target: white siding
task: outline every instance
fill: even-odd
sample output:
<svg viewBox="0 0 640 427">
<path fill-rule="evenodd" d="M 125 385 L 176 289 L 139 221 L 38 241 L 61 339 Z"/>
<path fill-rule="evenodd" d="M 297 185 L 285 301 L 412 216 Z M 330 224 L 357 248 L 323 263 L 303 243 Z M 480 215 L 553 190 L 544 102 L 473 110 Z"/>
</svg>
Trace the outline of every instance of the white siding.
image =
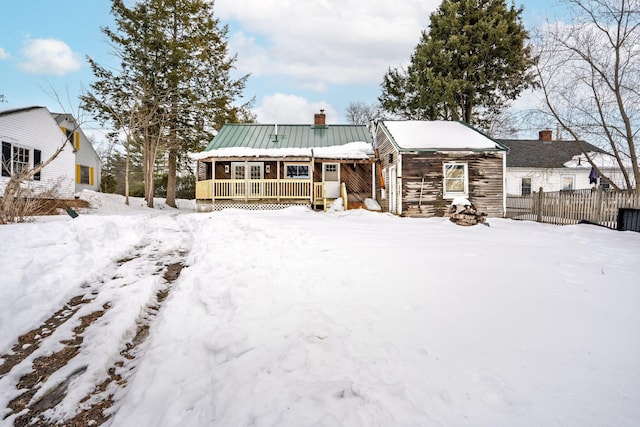
<svg viewBox="0 0 640 427">
<path fill-rule="evenodd" d="M 507 167 L 507 195 L 520 195 L 522 178 L 531 178 L 531 192 L 538 191 L 542 187 L 545 192 L 553 192 L 563 190 L 563 176 L 574 176 L 574 189 L 589 189 L 595 186 L 589 183 L 589 179 L 590 169 L 582 168 L 565 168 L 543 169 L 519 168 Z"/>
<path fill-rule="evenodd" d="M 92 185 L 75 182 L 75 168 L 74 171 L 75 192 L 80 192 L 85 189 L 96 191 L 100 191 L 101 173 L 101 162 L 99 157 L 89 140 L 84 133 L 81 128 L 78 128 L 80 139 L 79 149 L 75 154 L 75 164 L 92 168 L 94 169 L 94 181 Z M 77 126 L 75 121 L 64 119 L 66 120 L 59 121 L 59 126 L 63 127 L 71 131 Z"/>
<path fill-rule="evenodd" d="M 531 190 L 537 192 L 542 187 L 545 192 L 553 192 L 563 190 L 563 176 L 567 175 L 575 177 L 574 182 L 574 189 L 579 190 L 592 188 L 596 185 L 589 182 L 589 175 L 591 171 L 590 167 L 542 169 L 507 167 L 506 185 L 507 195 L 521 195 L 521 183 L 523 177 L 531 178 Z M 603 172 L 621 188 L 626 188 L 624 178 L 620 169 L 604 169 Z M 631 178 L 633 173 L 630 173 Z"/>
<path fill-rule="evenodd" d="M 66 139 L 50 112 L 45 107 L 41 107 L 22 111 L 8 112 L 0 115 L 0 140 L 6 142 L 28 148 L 42 150 L 41 159 L 43 163 L 51 157 L 56 150 L 64 143 Z M 74 154 L 71 145 L 67 144 L 64 149 L 53 162 L 42 170 L 40 181 L 30 180 L 26 185 L 35 192 L 41 192 L 56 187 L 58 198 L 72 198 L 74 193 Z M 0 192 L 4 191 L 8 178 L 0 176 Z M 33 163 L 33 157 L 29 162 Z"/>
</svg>

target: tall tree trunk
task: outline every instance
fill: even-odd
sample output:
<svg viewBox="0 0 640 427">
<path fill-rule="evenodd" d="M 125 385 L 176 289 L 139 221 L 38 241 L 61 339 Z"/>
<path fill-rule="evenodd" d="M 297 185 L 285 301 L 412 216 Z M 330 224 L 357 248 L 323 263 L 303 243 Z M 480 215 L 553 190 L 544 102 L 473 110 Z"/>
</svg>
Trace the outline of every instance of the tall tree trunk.
<svg viewBox="0 0 640 427">
<path fill-rule="evenodd" d="M 166 194 L 166 203 L 170 206 L 176 208 L 176 186 L 177 164 L 177 148 L 173 148 L 168 151 L 168 164 Z"/>
<path fill-rule="evenodd" d="M 17 175 L 13 175 L 9 180 L 6 185 L 0 207 L 0 224 L 6 224 L 10 222 L 14 221 L 13 213 L 12 208 L 15 202 L 16 195 L 21 184 L 21 180 L 17 178 Z"/>
<path fill-rule="evenodd" d="M 125 168 L 125 204 L 129 206 L 129 189 L 130 167 L 130 137 L 127 137 L 126 147 Z"/>
<path fill-rule="evenodd" d="M 145 198 L 148 207 L 153 208 L 154 206 L 154 181 L 153 183 L 154 173 L 155 145 L 148 129 L 145 129 L 143 146 L 144 146 L 143 164 L 144 174 L 144 188 Z"/>
</svg>

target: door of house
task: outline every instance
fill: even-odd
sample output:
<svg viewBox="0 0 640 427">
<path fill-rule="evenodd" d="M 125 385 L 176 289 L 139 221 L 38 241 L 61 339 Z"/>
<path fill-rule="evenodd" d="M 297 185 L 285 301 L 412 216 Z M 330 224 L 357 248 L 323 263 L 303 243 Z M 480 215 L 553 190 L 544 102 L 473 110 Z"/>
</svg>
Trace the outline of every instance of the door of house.
<svg viewBox="0 0 640 427">
<path fill-rule="evenodd" d="M 397 190 L 397 177 L 396 166 L 391 166 L 389 169 L 389 178 L 388 187 L 389 191 L 388 200 L 389 212 L 396 213 L 397 207 L 397 200 L 396 196 Z"/>
<path fill-rule="evenodd" d="M 261 189 L 263 184 L 260 180 L 264 179 L 264 162 L 233 162 L 232 165 L 233 169 L 232 176 L 234 180 L 239 180 L 234 184 L 235 196 L 242 196 L 246 194 L 246 196 L 255 198 L 260 197 L 262 193 Z M 240 180 L 246 181 L 241 183 Z"/>
<path fill-rule="evenodd" d="M 323 181 L 325 185 L 326 193 L 326 198 L 333 199 L 340 197 L 340 167 L 339 163 L 323 163 Z"/>
</svg>

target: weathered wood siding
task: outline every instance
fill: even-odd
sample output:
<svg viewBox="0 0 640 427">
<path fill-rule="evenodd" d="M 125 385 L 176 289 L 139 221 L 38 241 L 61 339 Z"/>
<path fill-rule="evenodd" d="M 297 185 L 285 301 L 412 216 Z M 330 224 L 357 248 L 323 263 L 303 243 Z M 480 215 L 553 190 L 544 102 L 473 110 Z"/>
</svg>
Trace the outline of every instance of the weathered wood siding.
<svg viewBox="0 0 640 427">
<path fill-rule="evenodd" d="M 322 167 L 323 163 L 340 163 L 340 181 L 346 183 L 348 197 L 348 201 L 354 203 L 363 203 L 366 198 L 372 198 L 372 173 L 373 163 L 370 161 L 363 162 L 362 160 L 352 161 L 325 159 L 316 159 L 313 174 L 313 178 L 314 182 L 322 182 Z"/>
<path fill-rule="evenodd" d="M 376 182 L 376 193 L 375 198 L 380 205 L 383 212 L 389 212 L 389 181 L 389 167 L 392 166 L 397 165 L 398 153 L 395 147 L 384 132 L 382 130 L 382 126 L 378 126 L 376 138 L 379 157 L 379 161 L 375 164 L 376 170 L 376 178 L 379 182 Z M 382 184 L 379 179 L 381 173 L 384 181 L 384 198 L 383 195 L 383 191 Z M 392 162 L 389 162 L 391 153 L 392 157 Z"/>
<path fill-rule="evenodd" d="M 436 153 L 402 154 L 402 215 L 420 217 L 446 216 L 451 203 L 450 199 L 443 198 L 443 163 L 453 161 L 468 164 L 469 199 L 480 212 L 484 212 L 490 217 L 502 217 L 504 211 L 503 200 L 503 153 L 479 153 L 440 152 Z"/>
<path fill-rule="evenodd" d="M 366 198 L 372 198 L 372 163 L 343 163 L 341 166 L 341 181 L 346 183 L 347 194 L 349 202 L 363 203 Z"/>
</svg>

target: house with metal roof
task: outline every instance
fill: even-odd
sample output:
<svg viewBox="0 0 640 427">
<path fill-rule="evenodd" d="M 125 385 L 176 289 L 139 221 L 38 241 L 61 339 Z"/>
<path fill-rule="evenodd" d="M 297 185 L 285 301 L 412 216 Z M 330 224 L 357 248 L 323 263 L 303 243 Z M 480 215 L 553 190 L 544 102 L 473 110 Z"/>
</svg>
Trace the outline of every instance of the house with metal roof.
<svg viewBox="0 0 640 427">
<path fill-rule="evenodd" d="M 204 211 L 235 207 L 254 209 L 272 209 L 295 205 L 324 206 L 341 197 L 346 207 L 358 207 L 375 194 L 373 174 L 374 159 L 371 136 L 365 125 L 327 125 L 325 113 L 315 114 L 313 124 L 280 125 L 276 124 L 225 124 L 203 152 L 192 155 L 197 161 L 196 204 L 197 210 Z"/>
<path fill-rule="evenodd" d="M 504 175 L 506 147 L 466 123 L 453 121 L 384 120 L 377 122 L 374 145 L 378 154 L 379 180 L 377 197 L 383 210 L 399 215 L 415 217 L 440 217 L 449 215 L 454 200 L 465 200 L 473 204 L 477 210 L 491 217 L 503 217 L 505 211 Z"/>
<path fill-rule="evenodd" d="M 595 172 L 584 154 L 583 149 L 587 152 L 600 169 L 604 173 L 618 185 L 624 185 L 624 180 L 621 172 L 614 157 L 598 147 L 585 141 L 563 140 L 553 140 L 552 130 L 543 130 L 539 132 L 539 138 L 527 140 L 503 139 L 497 140 L 509 148 L 506 166 L 506 187 L 508 195 L 529 195 L 533 191 L 537 191 L 541 188 L 546 192 L 565 191 L 587 189 L 593 188 L 599 185 L 608 186 Z"/>
</svg>

